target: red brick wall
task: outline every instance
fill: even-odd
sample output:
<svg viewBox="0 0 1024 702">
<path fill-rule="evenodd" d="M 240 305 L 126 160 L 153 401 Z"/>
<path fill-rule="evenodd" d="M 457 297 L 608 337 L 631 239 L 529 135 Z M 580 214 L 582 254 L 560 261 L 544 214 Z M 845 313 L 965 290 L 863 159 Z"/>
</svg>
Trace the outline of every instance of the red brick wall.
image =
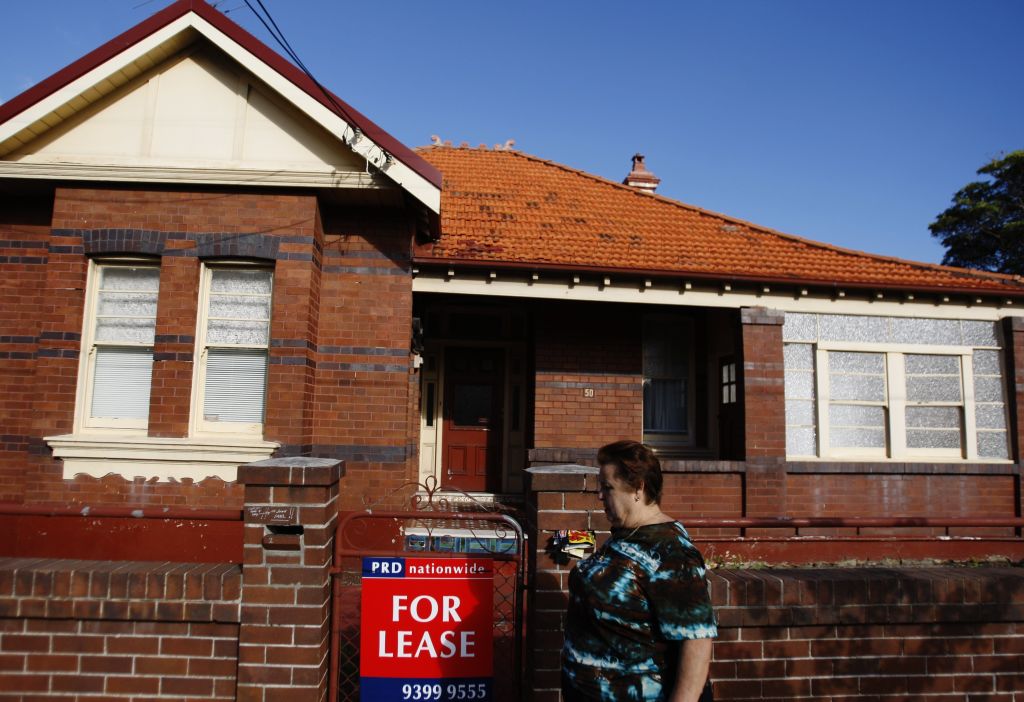
<svg viewBox="0 0 1024 702">
<path fill-rule="evenodd" d="M 788 474 L 787 479 L 788 509 L 791 515 L 828 517 L 849 516 L 877 517 L 882 516 L 955 517 L 970 516 L 1013 517 L 1018 513 L 1014 489 L 1015 477 L 1011 475 L 983 475 L 813 474 Z"/>
<path fill-rule="evenodd" d="M 366 209 L 334 209 L 324 216 L 324 270 L 320 309 L 320 350 L 315 389 L 316 412 L 313 427 L 314 455 L 344 458 L 347 464 L 340 501 L 341 509 L 361 508 L 364 497 L 378 499 L 417 475 L 418 423 L 418 379 L 411 369 L 412 292 L 409 256 L 412 231 L 401 213 Z M 410 432 L 410 403 L 417 403 L 415 431 Z"/>
<path fill-rule="evenodd" d="M 218 480 L 159 483 L 118 478 L 63 480 L 61 463 L 52 459 L 41 437 L 72 431 L 88 254 L 123 253 L 148 256 L 161 265 L 149 432 L 154 437 L 186 437 L 189 430 L 200 264 L 202 258 L 231 256 L 274 261 L 275 274 L 265 438 L 282 443 L 281 453 L 333 456 L 350 460 L 348 500 L 355 507 L 364 492 L 382 493 L 415 475 L 416 435 L 411 431 L 416 376 L 410 370 L 412 300 L 409 255 L 412 228 L 404 210 L 367 207 L 334 207 L 323 224 L 317 196 L 266 191 L 250 193 L 66 187 L 24 211 L 6 204 L 0 217 L 1 314 L 5 315 L 4 336 L 0 338 L 0 417 L 9 417 L 0 446 L 0 500 L 100 504 L 185 504 L 198 507 L 241 507 L 242 490 Z M 35 388 L 34 378 L 46 378 L 45 388 Z"/>
<path fill-rule="evenodd" d="M 37 460 L 29 458 L 29 452 L 37 434 L 35 424 L 37 414 L 47 406 L 38 406 L 39 398 L 36 354 L 38 350 L 42 326 L 47 275 L 45 263 L 49 254 L 50 227 L 52 198 L 24 197 L 5 197 L 0 202 L 0 399 L 0 501 L 21 501 L 25 484 L 22 479 L 26 462 Z M 48 347 L 53 344 L 48 338 L 44 343 Z"/>
<path fill-rule="evenodd" d="M 640 322 L 635 309 L 599 304 L 549 304 L 535 307 L 535 332 L 534 447 L 589 448 L 623 438 L 641 439 L 643 430 L 642 359 Z M 584 389 L 594 389 L 594 397 L 584 397 Z"/>
<path fill-rule="evenodd" d="M 720 629 L 711 670 L 717 700 L 846 700 L 1019 700 L 1024 686 L 1024 673 L 1020 666 L 1024 643 L 1020 632 L 1024 616 L 1024 575 L 1012 568 L 926 568 L 715 571 L 710 580 Z"/>
<path fill-rule="evenodd" d="M 19 559 L 0 559 L 0 699 L 34 700 L 58 696 L 71 700 L 123 699 L 159 695 L 179 699 L 235 699 L 239 619 L 240 574 L 237 565 L 157 564 Z"/>
</svg>

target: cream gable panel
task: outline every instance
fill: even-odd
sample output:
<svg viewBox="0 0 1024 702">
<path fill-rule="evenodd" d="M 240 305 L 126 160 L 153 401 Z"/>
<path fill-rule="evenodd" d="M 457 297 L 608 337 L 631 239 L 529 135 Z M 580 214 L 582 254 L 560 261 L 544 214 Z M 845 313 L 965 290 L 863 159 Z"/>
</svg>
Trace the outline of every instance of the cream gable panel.
<svg viewBox="0 0 1024 702">
<path fill-rule="evenodd" d="M 261 84 L 217 52 L 197 52 L 164 65 L 108 97 L 76 119 L 60 125 L 3 159 L 26 164 L 68 164 L 159 167 L 173 169 L 220 169 L 333 174 L 365 171 L 365 161 L 317 124 L 269 96 Z"/>
</svg>

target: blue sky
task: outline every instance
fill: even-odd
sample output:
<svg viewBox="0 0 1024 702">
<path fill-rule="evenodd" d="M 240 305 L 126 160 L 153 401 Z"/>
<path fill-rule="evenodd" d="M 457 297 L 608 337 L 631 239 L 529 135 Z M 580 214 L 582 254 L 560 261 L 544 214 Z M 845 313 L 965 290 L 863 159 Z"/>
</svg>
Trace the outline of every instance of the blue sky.
<svg viewBox="0 0 1024 702">
<path fill-rule="evenodd" d="M 495 2 L 388 0 L 358 3 L 335 0 L 263 0 L 294 47 L 317 78 L 408 145 L 428 144 L 433 133 L 451 141 L 493 145 L 514 137 L 517 149 L 619 181 L 627 174 L 632 153 L 644 152 L 649 168 L 662 178 L 661 194 L 786 232 L 841 246 L 923 261 L 940 261 L 943 252 L 926 227 L 982 164 L 1006 151 L 1024 148 L 1024 59 L 1018 32 L 1024 24 L 1024 3 L 1019 0 L 655 0 L 631 3 L 589 0 Z M 5 40 L 0 45 L 0 100 L 8 99 L 169 3 L 163 0 L 50 0 L 4 6 Z M 273 42 L 241 0 L 223 0 L 219 8 L 269 44 Z"/>
</svg>

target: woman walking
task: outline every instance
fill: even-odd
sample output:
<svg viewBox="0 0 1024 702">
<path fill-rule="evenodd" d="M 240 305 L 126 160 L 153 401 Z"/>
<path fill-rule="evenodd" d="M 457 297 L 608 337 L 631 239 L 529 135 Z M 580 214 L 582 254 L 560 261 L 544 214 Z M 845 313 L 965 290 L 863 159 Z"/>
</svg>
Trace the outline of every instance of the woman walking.
<svg viewBox="0 0 1024 702">
<path fill-rule="evenodd" d="M 708 592 L 703 559 L 682 525 L 661 510 L 662 475 L 658 458 L 650 448 L 638 442 L 625 440 L 603 446 L 599 452 L 599 497 L 612 526 L 611 538 L 590 557 L 579 562 L 570 575 L 568 612 L 563 653 L 563 701 L 597 700 L 603 702 L 694 702 L 712 699 L 708 677 L 713 637 L 718 633 Z"/>
</svg>

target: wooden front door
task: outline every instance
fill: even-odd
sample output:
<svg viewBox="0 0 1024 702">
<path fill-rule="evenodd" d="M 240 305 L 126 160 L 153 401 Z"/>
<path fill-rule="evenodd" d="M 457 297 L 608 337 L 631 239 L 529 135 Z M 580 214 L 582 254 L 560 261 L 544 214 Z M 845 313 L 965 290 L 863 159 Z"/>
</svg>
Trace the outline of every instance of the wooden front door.
<svg viewBox="0 0 1024 702">
<path fill-rule="evenodd" d="M 444 404 L 443 411 L 442 486 L 469 491 L 500 491 L 501 478 L 504 372 L 504 353 L 502 349 L 484 348 L 448 348 L 445 354 Z"/>
</svg>

